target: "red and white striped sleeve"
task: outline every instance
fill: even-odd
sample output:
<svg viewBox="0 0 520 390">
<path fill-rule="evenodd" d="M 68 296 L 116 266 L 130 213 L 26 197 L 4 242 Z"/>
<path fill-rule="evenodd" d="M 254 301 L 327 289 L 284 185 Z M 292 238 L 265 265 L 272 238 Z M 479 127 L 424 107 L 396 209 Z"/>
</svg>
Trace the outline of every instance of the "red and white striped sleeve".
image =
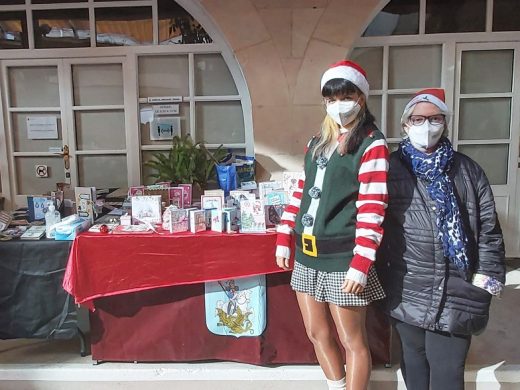
<svg viewBox="0 0 520 390">
<path fill-rule="evenodd" d="M 299 180 L 297 189 L 294 190 L 289 203 L 286 207 L 282 215 L 280 224 L 277 228 L 276 255 L 285 258 L 290 258 L 291 251 L 290 247 L 291 243 L 291 237 L 295 224 L 296 216 L 299 212 L 302 196 L 305 180 L 305 175 L 303 171 Z"/>
<path fill-rule="evenodd" d="M 358 199 L 356 203 L 357 210 L 356 235 L 354 253 L 346 278 L 357 282 L 366 287 L 369 271 L 375 260 L 377 250 L 381 242 L 383 234 L 382 224 L 388 202 L 387 177 L 389 162 L 389 156 L 388 147 L 385 139 L 378 139 L 367 147 L 361 158 L 361 163 L 358 175 L 358 180 L 360 184 Z"/>
</svg>

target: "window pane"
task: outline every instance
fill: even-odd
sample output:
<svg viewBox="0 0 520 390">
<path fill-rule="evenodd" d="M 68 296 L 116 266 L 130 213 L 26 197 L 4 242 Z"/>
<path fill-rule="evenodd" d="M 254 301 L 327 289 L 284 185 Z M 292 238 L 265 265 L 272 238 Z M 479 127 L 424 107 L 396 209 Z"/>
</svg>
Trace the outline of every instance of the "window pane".
<svg viewBox="0 0 520 390">
<path fill-rule="evenodd" d="M 90 47 L 90 39 L 89 18 L 87 9 L 64 9 L 62 10 L 37 10 L 33 11 L 33 19 L 35 42 L 35 48 L 55 48 L 78 47 Z"/>
<path fill-rule="evenodd" d="M 161 153 L 167 155 L 168 151 L 143 151 L 141 161 L 142 161 L 141 170 L 141 180 L 144 185 L 152 184 L 157 180 L 149 175 L 156 173 L 157 171 L 154 169 L 145 165 L 149 161 L 153 160 L 153 155 L 157 153 Z"/>
<path fill-rule="evenodd" d="M 124 100 L 122 66 L 121 64 L 90 64 L 86 65 L 73 65 L 73 77 L 74 105 L 78 106 L 101 105 L 124 105 Z"/>
<path fill-rule="evenodd" d="M 45 113 L 39 112 L 37 113 L 11 113 L 12 123 L 12 130 L 14 146 L 14 150 L 17 152 L 48 152 L 49 147 L 62 147 L 62 125 L 59 113 Z M 27 116 L 38 117 L 52 116 L 57 118 L 58 135 L 58 139 L 29 139 L 27 129 Z"/>
<path fill-rule="evenodd" d="M 196 55 L 194 60 L 195 64 L 195 95 L 200 96 L 237 95 L 238 93 L 234 81 L 226 63 L 220 54 L 203 54 L 201 55 Z"/>
<path fill-rule="evenodd" d="M 394 89 L 415 88 L 420 89 L 428 87 L 440 87 L 441 79 L 442 57 L 442 48 L 439 44 L 434 46 L 402 46 L 390 47 L 389 56 L 388 78 L 389 88 Z"/>
<path fill-rule="evenodd" d="M 60 107 L 57 68 L 54 66 L 40 66 L 38 67 L 12 67 L 8 68 L 9 78 L 10 106 L 13 107 Z"/>
<path fill-rule="evenodd" d="M 15 167 L 16 175 L 15 175 L 18 187 L 18 194 L 29 194 L 38 195 L 46 193 L 51 189 L 56 188 L 56 183 L 65 182 L 64 163 L 62 157 L 15 157 Z M 48 165 L 48 178 L 35 178 L 35 165 Z"/>
<path fill-rule="evenodd" d="M 97 188 L 105 188 L 124 187 L 128 186 L 126 160 L 126 155 L 97 155 L 93 156 L 77 156 L 78 164 L 79 186 L 93 186 Z"/>
<path fill-rule="evenodd" d="M 520 2 L 517 0 L 493 0 L 493 31 L 516 31 L 520 30 L 520 19 L 518 16 L 520 13 Z"/>
<path fill-rule="evenodd" d="M 200 24 L 193 17 L 174 1 L 170 0 L 158 0 L 159 28 L 159 40 L 160 44 L 180 44 L 203 43 L 208 43 L 213 42 L 211 38 Z"/>
<path fill-rule="evenodd" d="M 140 126 L 141 134 L 141 145 L 170 145 L 172 140 L 151 140 L 150 133 L 150 123 L 142 124 L 141 122 Z M 179 115 L 172 115 L 175 116 L 180 116 L 181 132 L 182 136 L 191 132 L 189 127 L 190 123 L 190 116 L 189 103 L 183 103 L 179 105 Z M 151 106 L 147 104 L 148 105 L 141 105 L 140 108 L 151 108 Z"/>
<path fill-rule="evenodd" d="M 188 58 L 186 55 L 170 56 L 143 56 L 139 57 L 139 97 L 181 96 L 189 96 L 189 91 L 188 82 L 189 78 L 188 73 Z"/>
<path fill-rule="evenodd" d="M 69 3 L 86 2 L 89 0 L 31 0 L 31 3 L 34 4 L 50 4 Z"/>
<path fill-rule="evenodd" d="M 508 166 L 508 161 L 509 145 L 458 145 L 458 151 L 467 155 L 478 163 L 484 170 L 489 180 L 490 184 L 495 185 L 507 184 Z"/>
<path fill-rule="evenodd" d="M 369 110 L 374 116 L 376 120 L 376 125 L 377 123 L 379 127 L 381 123 L 382 106 L 381 108 L 382 102 L 382 97 L 379 95 L 370 95 L 368 101 L 368 106 Z M 384 132 L 385 129 L 380 129 Z"/>
<path fill-rule="evenodd" d="M 401 0 L 399 1 L 391 1 L 374 19 L 364 32 L 363 36 L 379 36 L 419 34 L 419 0 Z"/>
<path fill-rule="evenodd" d="M 112 111 L 75 111 L 75 118 L 77 150 L 108 150 L 113 149 L 117 150 L 126 148 L 125 131 L 125 119 L 123 110 L 116 110 Z"/>
<path fill-rule="evenodd" d="M 233 102 L 196 102 L 196 141 L 208 143 L 240 143 L 245 141 L 245 134 L 242 107 L 240 102 L 231 101 Z"/>
<path fill-rule="evenodd" d="M 412 97 L 412 95 L 388 95 L 387 122 L 387 126 L 386 133 L 388 138 L 401 138 L 401 131 L 402 129 L 400 121 L 405 107 Z"/>
<path fill-rule="evenodd" d="M 353 51 L 351 57 L 352 60 L 360 64 L 365 71 L 366 71 L 371 90 L 378 90 L 382 89 L 383 59 L 383 47 L 376 47 L 374 48 L 358 48 Z"/>
<path fill-rule="evenodd" d="M 25 0 L 0 0 L 0 5 L 12 5 L 21 4 L 25 4 Z"/>
<path fill-rule="evenodd" d="M 446 33 L 469 32 L 474 32 L 485 31 L 486 5 L 486 0 L 427 0 L 426 7 L 426 18 L 425 31 L 427 34 L 432 33 Z"/>
<path fill-rule="evenodd" d="M 461 93 L 481 93 L 512 92 L 513 66 L 514 50 L 494 50 L 492 51 L 463 51 L 461 62 Z"/>
<path fill-rule="evenodd" d="M 511 98 L 481 98 L 477 99 L 460 99 L 459 140 L 493 139 L 509 139 L 510 130 L 511 102 Z"/>
<path fill-rule="evenodd" d="M 115 8 L 99 8 L 95 9 L 96 28 L 96 46 L 121 46 L 144 45 L 151 45 L 153 42 L 153 34 L 152 11 L 152 7 L 119 7 Z"/>
<path fill-rule="evenodd" d="M 0 49 L 19 49 L 28 48 L 28 41 L 27 30 L 26 15 L 25 11 L 9 12 L 2 11 L 0 14 Z"/>
</svg>

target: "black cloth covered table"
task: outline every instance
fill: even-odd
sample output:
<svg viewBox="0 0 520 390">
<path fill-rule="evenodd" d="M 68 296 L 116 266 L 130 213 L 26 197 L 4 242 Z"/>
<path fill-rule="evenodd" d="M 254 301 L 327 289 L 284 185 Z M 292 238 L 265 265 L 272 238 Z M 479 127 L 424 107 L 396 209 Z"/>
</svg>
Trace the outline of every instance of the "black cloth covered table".
<svg viewBox="0 0 520 390">
<path fill-rule="evenodd" d="M 61 287 L 69 253 L 71 242 L 67 241 L 57 241 L 44 239 L 39 241 L 17 240 L 0 242 L 0 339 L 27 338 L 52 339 L 69 339 L 78 335 L 77 320 L 77 313 L 73 298 Z"/>
</svg>

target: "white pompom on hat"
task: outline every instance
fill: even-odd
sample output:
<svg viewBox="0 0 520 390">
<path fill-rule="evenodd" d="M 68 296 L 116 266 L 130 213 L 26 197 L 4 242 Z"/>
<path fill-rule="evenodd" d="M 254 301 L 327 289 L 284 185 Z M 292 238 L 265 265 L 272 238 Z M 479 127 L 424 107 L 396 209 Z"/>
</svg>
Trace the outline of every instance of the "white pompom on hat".
<svg viewBox="0 0 520 390">
<path fill-rule="evenodd" d="M 324 85 L 329 81 L 336 78 L 345 79 L 351 82 L 359 88 L 367 99 L 369 95 L 369 84 L 364 69 L 359 65 L 351 61 L 343 60 L 334 64 L 328 69 L 324 73 L 321 79 L 321 90 L 323 90 Z"/>
</svg>

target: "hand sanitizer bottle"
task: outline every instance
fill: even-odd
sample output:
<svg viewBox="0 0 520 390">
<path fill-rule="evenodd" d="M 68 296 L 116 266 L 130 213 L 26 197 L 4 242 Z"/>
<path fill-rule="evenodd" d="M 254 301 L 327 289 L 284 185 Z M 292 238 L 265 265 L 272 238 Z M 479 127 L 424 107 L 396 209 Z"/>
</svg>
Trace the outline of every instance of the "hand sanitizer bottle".
<svg viewBox="0 0 520 390">
<path fill-rule="evenodd" d="M 59 212 L 55 208 L 54 203 L 51 202 L 48 207 L 48 209 L 46 213 L 45 213 L 46 235 L 47 238 L 54 238 L 55 234 L 55 231 L 50 232 L 50 227 L 55 224 L 61 221 L 61 217 Z"/>
</svg>

